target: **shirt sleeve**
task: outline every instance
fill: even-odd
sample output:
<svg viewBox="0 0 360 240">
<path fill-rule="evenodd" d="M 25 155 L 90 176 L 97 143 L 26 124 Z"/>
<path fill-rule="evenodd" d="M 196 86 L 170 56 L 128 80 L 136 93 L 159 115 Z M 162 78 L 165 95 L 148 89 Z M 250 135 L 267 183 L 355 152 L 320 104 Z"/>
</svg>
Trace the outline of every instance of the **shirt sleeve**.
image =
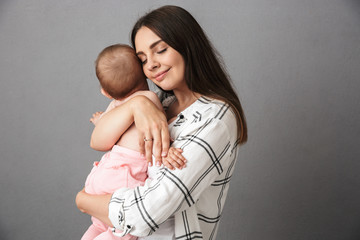
<svg viewBox="0 0 360 240">
<path fill-rule="evenodd" d="M 158 229 L 159 224 L 178 211 L 186 209 L 196 203 L 203 191 L 207 189 L 211 184 L 230 164 L 232 145 L 236 140 L 236 131 L 232 130 L 229 126 L 236 126 L 235 118 L 231 115 L 229 123 L 224 123 L 224 119 L 210 118 L 202 124 L 192 124 L 184 129 L 171 146 L 183 148 L 183 155 L 187 160 L 187 166 L 181 170 L 170 170 L 165 167 L 161 168 L 154 179 L 148 179 L 143 186 L 137 187 L 134 189 L 120 189 L 114 193 L 109 205 L 109 217 L 116 229 L 122 231 L 123 235 L 130 233 L 135 236 L 147 236 Z"/>
</svg>

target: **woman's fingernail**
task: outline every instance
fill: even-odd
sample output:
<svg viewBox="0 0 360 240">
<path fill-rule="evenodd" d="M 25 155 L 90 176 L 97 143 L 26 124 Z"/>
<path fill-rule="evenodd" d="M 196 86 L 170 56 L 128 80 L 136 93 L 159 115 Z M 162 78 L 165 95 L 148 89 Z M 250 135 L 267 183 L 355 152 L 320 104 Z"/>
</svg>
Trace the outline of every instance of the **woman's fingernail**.
<svg viewBox="0 0 360 240">
<path fill-rule="evenodd" d="M 158 160 L 156 163 L 156 166 L 160 167 L 161 165 L 161 164 Z"/>
<path fill-rule="evenodd" d="M 168 156 L 167 155 L 167 153 L 166 152 L 162 152 L 161 156 L 164 157 Z"/>
<path fill-rule="evenodd" d="M 148 165 L 150 168 L 152 166 L 152 162 L 149 162 Z"/>
</svg>

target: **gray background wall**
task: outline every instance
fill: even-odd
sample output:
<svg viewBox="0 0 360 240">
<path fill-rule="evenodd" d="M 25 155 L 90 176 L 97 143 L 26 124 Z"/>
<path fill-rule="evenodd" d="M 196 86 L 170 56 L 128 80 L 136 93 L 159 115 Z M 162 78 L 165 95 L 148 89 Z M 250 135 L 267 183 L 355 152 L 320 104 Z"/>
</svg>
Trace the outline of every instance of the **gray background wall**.
<svg viewBox="0 0 360 240">
<path fill-rule="evenodd" d="M 90 1 L 2 0 L 0 4 L 0 195 L 0 239 L 80 239 L 91 220 L 78 211 L 74 203 L 75 194 L 81 189 L 93 162 L 103 154 L 92 150 L 88 145 L 92 127 L 88 120 L 93 112 L 104 109 L 108 102 L 99 92 L 99 86 L 94 74 L 93 63 L 99 51 L 108 45 L 119 42 L 128 43 L 130 30 L 137 18 L 149 10 L 165 4 L 177 4 L 189 10 L 198 20 L 222 55 L 243 103 L 249 126 L 249 142 L 242 147 L 217 239 L 279 240 L 296 239 L 360 239 L 360 163 L 359 159 L 360 111 L 360 1 L 351 0 L 297 0 L 153 1 Z"/>
</svg>

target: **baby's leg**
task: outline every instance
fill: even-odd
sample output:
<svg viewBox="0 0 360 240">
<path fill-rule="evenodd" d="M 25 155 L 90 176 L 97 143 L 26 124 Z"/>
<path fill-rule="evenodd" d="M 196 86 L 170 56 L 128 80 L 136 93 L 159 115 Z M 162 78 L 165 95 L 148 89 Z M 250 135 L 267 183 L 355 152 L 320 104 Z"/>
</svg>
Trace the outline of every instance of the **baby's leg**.
<svg viewBox="0 0 360 240">
<path fill-rule="evenodd" d="M 108 230 L 104 232 L 97 236 L 94 240 L 137 240 L 137 237 L 129 235 L 122 237 L 115 236 L 112 232 L 111 228 L 108 228 Z"/>
<path fill-rule="evenodd" d="M 94 224 L 92 224 L 85 233 L 82 237 L 81 240 L 92 240 L 96 238 L 96 237 L 102 233 L 104 232 L 97 228 L 96 228 Z"/>
</svg>

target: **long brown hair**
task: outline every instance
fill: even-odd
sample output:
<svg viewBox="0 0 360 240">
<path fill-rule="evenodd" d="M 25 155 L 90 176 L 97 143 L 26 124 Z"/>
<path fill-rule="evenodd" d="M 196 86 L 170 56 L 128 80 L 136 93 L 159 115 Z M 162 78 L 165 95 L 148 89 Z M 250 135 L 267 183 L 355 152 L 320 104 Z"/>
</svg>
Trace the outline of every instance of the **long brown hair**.
<svg viewBox="0 0 360 240">
<path fill-rule="evenodd" d="M 247 127 L 244 113 L 239 99 L 231 84 L 230 78 L 222 64 L 220 56 L 210 42 L 201 27 L 190 13 L 178 6 L 164 6 L 150 12 L 139 19 L 134 26 L 131 35 L 132 46 L 135 48 L 135 37 L 139 29 L 144 26 L 150 29 L 165 42 L 181 54 L 185 63 L 185 76 L 186 82 L 190 90 L 206 96 L 221 100 L 229 104 L 236 116 L 237 121 L 239 144 L 247 142 Z"/>
</svg>

